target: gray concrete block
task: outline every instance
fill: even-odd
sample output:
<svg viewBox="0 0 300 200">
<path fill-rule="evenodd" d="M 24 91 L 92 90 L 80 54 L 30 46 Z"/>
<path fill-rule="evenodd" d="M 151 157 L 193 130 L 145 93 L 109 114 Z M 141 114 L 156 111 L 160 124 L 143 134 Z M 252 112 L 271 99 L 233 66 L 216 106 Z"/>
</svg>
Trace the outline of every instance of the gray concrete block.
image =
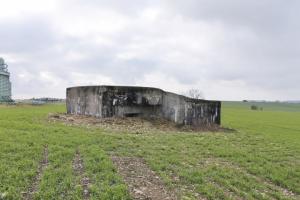
<svg viewBox="0 0 300 200">
<path fill-rule="evenodd" d="M 213 125 L 214 124 L 220 125 L 221 101 L 211 101 L 195 99 L 190 98 L 180 95 L 174 93 L 166 92 L 160 89 L 147 87 L 114 86 L 83 86 L 81 87 L 77 87 L 67 88 L 67 97 L 66 101 L 67 105 L 67 113 L 69 114 L 88 115 L 102 118 L 111 117 L 136 117 L 136 116 L 148 118 L 155 117 L 160 117 L 165 118 L 178 124 L 186 125 L 201 126 Z"/>
</svg>

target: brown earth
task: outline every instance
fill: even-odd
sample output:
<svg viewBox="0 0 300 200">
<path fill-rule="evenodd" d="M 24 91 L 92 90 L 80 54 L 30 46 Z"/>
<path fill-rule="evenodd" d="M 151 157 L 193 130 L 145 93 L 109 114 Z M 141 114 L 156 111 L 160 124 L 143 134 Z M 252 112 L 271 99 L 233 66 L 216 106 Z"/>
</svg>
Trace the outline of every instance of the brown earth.
<svg viewBox="0 0 300 200">
<path fill-rule="evenodd" d="M 119 118 L 115 117 L 111 118 L 98 118 L 90 116 L 80 115 L 58 114 L 49 114 L 49 121 L 59 121 L 63 122 L 68 125 L 82 125 L 88 127 L 96 127 L 101 128 L 106 130 L 122 132 L 128 132 L 138 134 L 153 132 L 157 133 L 176 132 L 231 132 L 235 130 L 221 127 L 217 125 L 213 125 L 204 127 L 195 127 L 183 125 L 179 125 L 173 122 L 171 122 L 165 119 L 158 118 L 146 119 L 138 117 L 129 117 Z"/>
<path fill-rule="evenodd" d="M 27 191 L 22 193 L 22 199 L 27 200 L 32 200 L 34 195 L 38 190 L 38 187 L 42 177 L 42 175 L 44 171 L 48 165 L 48 147 L 46 144 L 44 147 L 43 154 L 43 158 L 38 167 L 37 173 L 33 180 L 32 184 L 30 186 Z"/>
<path fill-rule="evenodd" d="M 177 200 L 178 198 L 176 192 L 171 190 L 167 188 L 159 177 L 159 176 L 154 173 L 146 164 L 144 160 L 140 158 L 128 157 L 122 157 L 112 156 L 112 160 L 118 171 L 121 175 L 128 186 L 131 197 L 136 200 Z"/>
<path fill-rule="evenodd" d="M 81 178 L 80 181 L 81 186 L 83 189 L 83 199 L 85 200 L 89 199 L 90 195 L 89 188 L 88 188 L 90 184 L 90 179 L 88 177 L 84 176 L 84 167 L 83 162 L 81 158 L 79 150 L 76 150 L 76 152 L 73 161 L 73 165 L 72 165 L 75 175 L 80 177 Z"/>
</svg>

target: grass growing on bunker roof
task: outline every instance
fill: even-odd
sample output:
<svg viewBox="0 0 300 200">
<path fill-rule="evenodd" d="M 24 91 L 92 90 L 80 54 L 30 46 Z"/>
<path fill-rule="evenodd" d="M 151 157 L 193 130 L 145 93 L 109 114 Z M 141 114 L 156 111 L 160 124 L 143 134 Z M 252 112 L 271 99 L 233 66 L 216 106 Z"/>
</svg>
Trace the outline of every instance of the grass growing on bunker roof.
<svg viewBox="0 0 300 200">
<path fill-rule="evenodd" d="M 148 166 L 164 181 L 165 185 L 177 191 L 178 199 L 299 199 L 300 189 L 300 111 L 298 105 L 272 104 L 264 105 L 264 111 L 252 111 L 247 103 L 225 102 L 222 106 L 222 125 L 234 129 L 238 132 L 194 132 L 180 133 L 173 131 L 158 134 L 154 131 L 148 133 L 138 134 L 134 132 L 101 130 L 92 126 L 74 126 L 58 122 L 49 121 L 47 117 L 50 112 L 65 112 L 65 105 L 57 105 L 0 107 L 0 199 L 21 199 L 23 194 L 31 186 L 43 156 L 43 147 L 48 144 L 48 165 L 41 176 L 37 192 L 33 195 L 33 199 L 83 199 L 83 189 L 79 183 L 72 167 L 75 152 L 79 149 L 84 165 L 84 175 L 90 178 L 90 199 L 130 199 L 126 185 L 110 159 L 112 155 L 135 157 L 142 157 Z"/>
</svg>

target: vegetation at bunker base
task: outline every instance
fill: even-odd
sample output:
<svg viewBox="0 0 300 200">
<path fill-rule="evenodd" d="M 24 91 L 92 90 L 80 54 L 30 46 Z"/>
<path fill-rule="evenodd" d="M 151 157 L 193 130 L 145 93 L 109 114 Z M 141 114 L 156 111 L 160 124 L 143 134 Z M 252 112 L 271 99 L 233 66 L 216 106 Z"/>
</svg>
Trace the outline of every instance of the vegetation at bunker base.
<svg viewBox="0 0 300 200">
<path fill-rule="evenodd" d="M 84 164 L 84 175 L 90 178 L 91 184 L 89 185 L 90 199 L 130 199 L 126 185 L 118 174 L 110 159 L 110 155 L 142 157 L 150 167 L 162 178 L 166 185 L 177 190 L 181 199 L 196 199 L 200 196 L 209 199 L 299 199 L 300 189 L 300 106 L 296 104 L 282 104 L 273 104 L 259 105 L 264 111 L 252 111 L 249 103 L 224 102 L 222 106 L 222 124 L 227 127 L 234 128 L 237 132 L 223 133 L 219 132 L 211 133 L 178 133 L 174 132 L 162 134 L 153 133 L 137 134 L 122 132 L 106 131 L 91 127 L 71 126 L 56 122 L 49 122 L 47 118 L 49 112 L 65 112 L 64 105 L 49 105 L 34 107 L 29 106 L 15 107 L 0 107 L 0 199 L 21 199 L 31 186 L 43 156 L 43 148 L 48 145 L 48 159 L 49 163 L 42 176 L 33 199 L 82 199 L 83 189 L 80 184 L 80 178 L 73 171 L 72 164 L 76 151 L 79 150 Z"/>
</svg>

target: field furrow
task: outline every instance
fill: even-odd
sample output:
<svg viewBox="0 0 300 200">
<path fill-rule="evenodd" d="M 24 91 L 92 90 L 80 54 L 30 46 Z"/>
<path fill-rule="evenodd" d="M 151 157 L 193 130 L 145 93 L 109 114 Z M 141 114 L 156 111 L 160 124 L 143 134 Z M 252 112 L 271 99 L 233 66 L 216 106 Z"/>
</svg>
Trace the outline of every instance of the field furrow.
<svg viewBox="0 0 300 200">
<path fill-rule="evenodd" d="M 85 175 L 84 168 L 84 164 L 81 158 L 81 156 L 79 151 L 77 148 L 73 161 L 72 166 L 75 174 L 79 179 L 79 181 L 78 181 L 81 186 L 83 191 L 82 194 L 84 200 L 88 200 L 90 196 L 89 186 L 91 183 L 90 184 L 90 179 L 86 176 Z"/>
<path fill-rule="evenodd" d="M 150 199 L 155 200 L 167 199 L 172 200 L 176 200 L 178 199 L 176 191 L 170 191 L 164 184 L 160 179 L 158 175 L 155 174 L 146 164 L 143 159 L 139 158 L 129 157 L 123 157 L 113 156 L 112 159 L 119 172 L 128 186 L 132 198 L 137 200 L 141 199 L 142 200 Z"/>
<path fill-rule="evenodd" d="M 38 190 L 39 185 L 44 171 L 48 165 L 48 147 L 46 144 L 44 147 L 43 154 L 43 158 L 38 167 L 36 176 L 34 177 L 33 181 L 29 187 L 27 191 L 27 192 L 22 193 L 22 198 L 25 200 L 32 200 L 34 195 Z"/>
</svg>

